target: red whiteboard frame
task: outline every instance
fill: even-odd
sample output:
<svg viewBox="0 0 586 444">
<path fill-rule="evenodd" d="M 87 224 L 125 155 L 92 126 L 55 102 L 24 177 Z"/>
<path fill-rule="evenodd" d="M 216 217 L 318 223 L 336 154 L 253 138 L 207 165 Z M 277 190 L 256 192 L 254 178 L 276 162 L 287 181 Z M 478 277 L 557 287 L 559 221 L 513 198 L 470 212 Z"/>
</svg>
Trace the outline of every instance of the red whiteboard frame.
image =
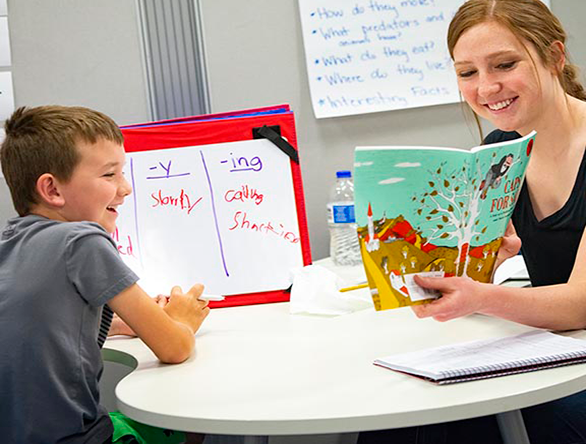
<svg viewBox="0 0 586 444">
<path fill-rule="evenodd" d="M 253 139 L 253 129 L 265 126 L 279 126 L 282 136 L 298 151 L 294 117 L 287 104 L 278 106 L 259 108 L 225 113 L 197 116 L 132 125 L 121 127 L 125 142 L 125 151 L 136 152 L 190 146 L 195 146 L 249 140 Z M 308 266 L 312 263 L 307 223 L 303 187 L 300 165 L 294 161 L 290 161 L 302 253 L 303 264 Z M 289 289 L 227 296 L 224 301 L 210 301 L 209 306 L 212 308 L 289 301 Z"/>
</svg>

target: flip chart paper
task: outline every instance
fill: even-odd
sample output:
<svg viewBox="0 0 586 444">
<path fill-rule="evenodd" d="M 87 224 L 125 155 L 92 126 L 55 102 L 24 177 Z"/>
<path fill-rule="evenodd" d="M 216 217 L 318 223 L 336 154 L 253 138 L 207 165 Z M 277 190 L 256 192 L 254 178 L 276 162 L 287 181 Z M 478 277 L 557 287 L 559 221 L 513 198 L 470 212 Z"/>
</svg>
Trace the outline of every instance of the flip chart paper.
<svg viewBox="0 0 586 444">
<path fill-rule="evenodd" d="M 13 91 L 12 72 L 0 72 L 0 122 L 4 121 L 11 115 L 14 110 L 14 96 Z"/>
<path fill-rule="evenodd" d="M 292 186 L 290 159 L 268 140 L 261 139 L 218 144 L 127 153 L 126 176 L 133 186 L 134 191 L 119 210 L 118 229 L 114 236 L 123 259 L 141 276 L 140 283 L 151 295 L 168 294 L 173 285 L 181 285 L 185 291 L 196 282 L 204 283 L 206 293 L 228 295 L 267 291 L 287 288 L 291 285 L 290 269 L 303 266 L 294 193 Z"/>
<path fill-rule="evenodd" d="M 455 74 L 447 47 L 446 38 L 449 22 L 464 0 L 299 0 L 302 31 L 312 104 L 316 118 L 333 117 L 451 103 L 460 101 Z"/>
<path fill-rule="evenodd" d="M 7 14 L 7 0 L 0 0 L 0 16 L 6 16 Z"/>
</svg>

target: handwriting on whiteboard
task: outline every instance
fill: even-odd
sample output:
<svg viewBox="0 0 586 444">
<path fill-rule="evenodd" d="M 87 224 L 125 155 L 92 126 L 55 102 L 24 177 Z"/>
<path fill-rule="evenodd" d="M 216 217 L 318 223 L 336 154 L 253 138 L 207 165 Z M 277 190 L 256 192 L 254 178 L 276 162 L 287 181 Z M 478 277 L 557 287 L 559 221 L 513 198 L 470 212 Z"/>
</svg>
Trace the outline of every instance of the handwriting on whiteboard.
<svg viewBox="0 0 586 444">
<path fill-rule="evenodd" d="M 170 288 L 164 287 L 184 281 L 187 286 L 201 280 L 209 292 L 228 295 L 256 291 L 267 291 L 286 288 L 290 285 L 290 268 L 302 265 L 299 228 L 289 158 L 266 139 L 257 140 L 204 146 L 145 151 L 128 154 L 126 171 L 134 190 L 121 208 L 117 231 L 113 235 L 123 259 L 143 278 L 149 282 L 151 292 L 168 292 Z"/>
</svg>

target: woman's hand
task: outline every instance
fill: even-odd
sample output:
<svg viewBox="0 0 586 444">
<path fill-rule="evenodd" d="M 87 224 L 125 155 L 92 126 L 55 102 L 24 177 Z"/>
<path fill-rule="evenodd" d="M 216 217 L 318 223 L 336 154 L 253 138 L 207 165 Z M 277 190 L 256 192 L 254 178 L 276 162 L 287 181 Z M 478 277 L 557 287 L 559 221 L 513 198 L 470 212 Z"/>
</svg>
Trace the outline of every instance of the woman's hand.
<svg viewBox="0 0 586 444">
<path fill-rule="evenodd" d="M 519 253 L 522 244 L 521 240 L 518 236 L 514 227 L 512 221 L 509 221 L 507 228 L 503 237 L 501 245 L 498 252 L 497 259 L 495 263 L 495 270 L 507 259 L 513 257 Z"/>
<path fill-rule="evenodd" d="M 427 304 L 411 306 L 418 318 L 431 317 L 438 321 L 442 322 L 474 313 L 482 311 L 485 305 L 487 298 L 487 285 L 476 282 L 469 278 L 463 277 L 435 278 L 415 276 L 415 282 L 423 288 L 438 290 L 443 296 Z"/>
</svg>

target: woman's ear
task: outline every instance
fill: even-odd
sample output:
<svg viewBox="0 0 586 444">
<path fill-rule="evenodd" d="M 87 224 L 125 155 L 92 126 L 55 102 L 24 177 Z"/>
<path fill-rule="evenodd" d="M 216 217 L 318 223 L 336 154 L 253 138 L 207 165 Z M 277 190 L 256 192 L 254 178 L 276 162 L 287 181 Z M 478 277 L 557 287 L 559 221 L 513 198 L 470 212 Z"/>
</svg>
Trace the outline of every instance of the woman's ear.
<svg viewBox="0 0 586 444">
<path fill-rule="evenodd" d="M 36 186 L 36 191 L 41 201 L 40 203 L 59 208 L 63 207 L 65 203 L 65 200 L 59 189 L 59 182 L 51 173 L 44 173 L 37 179 Z"/>
<path fill-rule="evenodd" d="M 563 71 L 566 63 L 565 46 L 561 41 L 555 41 L 550 45 L 551 57 L 555 74 L 561 74 Z"/>
</svg>

